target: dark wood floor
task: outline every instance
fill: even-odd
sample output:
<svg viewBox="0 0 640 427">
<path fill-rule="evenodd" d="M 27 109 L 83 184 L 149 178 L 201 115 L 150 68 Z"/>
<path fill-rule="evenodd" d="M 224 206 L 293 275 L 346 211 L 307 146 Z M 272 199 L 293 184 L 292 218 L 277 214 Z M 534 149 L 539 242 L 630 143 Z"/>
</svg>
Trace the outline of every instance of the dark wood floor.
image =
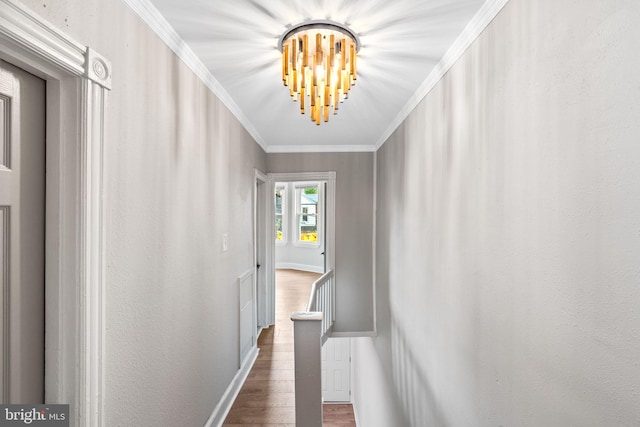
<svg viewBox="0 0 640 427">
<path fill-rule="evenodd" d="M 234 403 L 223 425 L 229 427 L 243 426 L 286 427 L 295 427 L 293 324 L 289 317 L 293 311 L 304 311 L 308 298 L 311 285 L 321 274 L 302 272 L 291 270 L 278 270 L 276 274 L 277 289 L 276 294 L 276 324 L 268 329 L 263 331 L 258 341 L 259 355 L 246 381 Z M 348 404 L 332 405 L 324 405 L 323 414 L 324 418 L 323 427 L 356 427 L 352 406 Z"/>
</svg>

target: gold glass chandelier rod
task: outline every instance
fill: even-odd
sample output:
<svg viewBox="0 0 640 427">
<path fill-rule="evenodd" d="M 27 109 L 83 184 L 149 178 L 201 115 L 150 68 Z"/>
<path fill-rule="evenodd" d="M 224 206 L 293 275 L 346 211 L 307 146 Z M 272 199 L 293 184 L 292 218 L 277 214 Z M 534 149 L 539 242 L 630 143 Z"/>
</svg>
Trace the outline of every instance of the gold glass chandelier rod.
<svg viewBox="0 0 640 427">
<path fill-rule="evenodd" d="M 289 88 L 290 95 L 294 101 L 300 102 L 300 113 L 309 115 L 311 120 L 318 125 L 329 120 L 329 111 L 333 108 L 333 114 L 337 114 L 338 104 L 346 99 L 351 88 L 357 80 L 356 67 L 357 55 L 360 45 L 357 35 L 343 25 L 330 21 L 308 21 L 290 28 L 279 40 L 279 47 L 282 53 L 282 83 Z"/>
</svg>

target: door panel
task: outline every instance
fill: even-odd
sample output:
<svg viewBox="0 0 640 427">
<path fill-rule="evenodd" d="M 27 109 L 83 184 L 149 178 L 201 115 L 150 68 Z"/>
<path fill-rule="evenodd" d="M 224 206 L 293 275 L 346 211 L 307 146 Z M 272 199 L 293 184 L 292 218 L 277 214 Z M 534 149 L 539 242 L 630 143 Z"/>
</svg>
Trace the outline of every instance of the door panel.
<svg viewBox="0 0 640 427">
<path fill-rule="evenodd" d="M 265 194 L 266 184 L 261 180 L 257 178 L 256 185 L 254 203 L 255 203 L 254 214 L 254 246 L 256 265 L 256 283 L 257 329 L 258 333 L 263 327 L 267 327 L 269 324 L 266 318 L 266 290 L 265 245 L 266 241 L 265 236 L 265 216 L 266 212 L 265 207 Z"/>
<path fill-rule="evenodd" d="M 45 171 L 45 81 L 0 60 L 0 299 L 0 332 L 2 336 L 0 340 L 0 375 L 2 382 L 0 396 L 2 403 L 43 403 L 44 395 L 44 235 Z"/>
<path fill-rule="evenodd" d="M 323 401 L 328 402 L 350 402 L 350 338 L 329 338 L 322 347 L 322 387 Z"/>
</svg>

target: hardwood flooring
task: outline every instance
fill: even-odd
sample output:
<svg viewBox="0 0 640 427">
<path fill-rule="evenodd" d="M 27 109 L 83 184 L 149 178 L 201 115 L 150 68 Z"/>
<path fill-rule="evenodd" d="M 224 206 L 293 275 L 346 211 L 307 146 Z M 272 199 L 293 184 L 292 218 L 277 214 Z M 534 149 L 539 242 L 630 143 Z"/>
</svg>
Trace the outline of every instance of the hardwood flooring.
<svg viewBox="0 0 640 427">
<path fill-rule="evenodd" d="M 227 427 L 251 426 L 256 427 L 295 427 L 294 355 L 293 342 L 293 323 L 290 318 L 292 312 L 305 310 L 311 286 L 320 274 L 288 270 L 276 270 L 276 321 L 275 325 L 263 331 L 258 339 L 259 355 L 250 373 L 234 403 L 223 425 Z M 355 418 L 351 404 L 328 404 L 323 407 L 323 427 L 356 427 Z"/>
</svg>

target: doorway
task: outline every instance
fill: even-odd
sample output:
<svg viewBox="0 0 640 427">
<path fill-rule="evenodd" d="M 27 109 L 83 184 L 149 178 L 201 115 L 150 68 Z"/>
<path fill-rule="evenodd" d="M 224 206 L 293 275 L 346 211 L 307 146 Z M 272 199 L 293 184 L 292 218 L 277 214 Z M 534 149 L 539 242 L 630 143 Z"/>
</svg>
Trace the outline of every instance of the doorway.
<svg viewBox="0 0 640 427">
<path fill-rule="evenodd" d="M 298 243 L 306 242 L 299 238 L 304 233 L 317 232 L 319 237 L 310 247 L 324 253 L 320 262 L 314 267 L 319 274 L 335 269 L 335 215 L 336 175 L 334 171 L 325 173 L 269 174 L 270 191 L 272 203 L 270 209 L 271 214 L 270 227 L 273 232 L 272 238 L 273 246 L 271 269 L 268 273 L 275 275 L 275 270 L 278 266 L 310 271 L 315 271 L 311 268 L 303 268 L 299 266 L 281 263 L 285 260 L 276 258 L 276 252 L 284 241 L 294 240 Z M 324 344 L 322 352 L 323 399 L 328 402 L 350 402 L 350 338 L 329 338 Z M 304 200 L 305 193 L 318 194 L 318 200 L 325 206 L 321 206 L 315 211 L 309 205 L 307 210 L 302 209 L 304 204 L 313 204 L 316 200 L 312 197 Z M 283 220 L 288 210 L 290 221 Z M 316 190 L 304 191 L 308 188 L 316 188 Z M 305 295 L 308 299 L 309 287 Z M 336 280 L 336 288 L 340 284 Z M 317 215 L 313 221 L 314 212 Z M 305 310 L 302 305 L 299 310 Z M 275 276 L 273 284 L 275 289 Z M 302 217 L 306 214 L 307 218 Z"/>
<path fill-rule="evenodd" d="M 322 368 L 321 372 L 322 380 L 322 396 L 324 402 L 337 402 L 342 403 L 351 401 L 351 390 L 350 386 L 351 370 L 351 338 L 347 337 L 338 337 L 334 338 L 328 338 L 322 346 Z"/>
<path fill-rule="evenodd" d="M 0 376 L 1 380 L 0 399 L 1 403 L 44 403 L 44 318 L 45 218 L 45 81 L 25 71 L 0 60 L 0 306 Z"/>
<path fill-rule="evenodd" d="M 319 182 L 327 183 L 322 186 L 324 206 L 324 220 L 320 220 L 323 228 L 323 265 L 321 271 L 328 271 L 335 268 L 335 204 L 336 172 L 331 171 L 327 172 L 276 173 L 268 173 L 268 202 L 265 207 L 266 209 L 267 227 L 265 235 L 267 240 L 266 266 L 265 270 L 266 278 L 267 298 L 264 302 L 264 309 L 267 314 L 268 325 L 275 324 L 276 282 L 275 272 L 276 268 L 276 242 L 278 237 L 276 207 L 276 183 L 286 183 L 291 186 L 296 182 L 302 183 Z M 307 211 L 307 220 L 309 220 L 309 211 Z"/>
<path fill-rule="evenodd" d="M 326 268 L 325 255 L 325 225 L 326 211 L 325 194 L 326 182 L 322 181 L 306 182 L 294 181 L 296 182 L 275 182 L 275 224 L 276 230 L 275 251 L 276 269 L 290 269 L 318 273 L 324 273 Z"/>
</svg>

